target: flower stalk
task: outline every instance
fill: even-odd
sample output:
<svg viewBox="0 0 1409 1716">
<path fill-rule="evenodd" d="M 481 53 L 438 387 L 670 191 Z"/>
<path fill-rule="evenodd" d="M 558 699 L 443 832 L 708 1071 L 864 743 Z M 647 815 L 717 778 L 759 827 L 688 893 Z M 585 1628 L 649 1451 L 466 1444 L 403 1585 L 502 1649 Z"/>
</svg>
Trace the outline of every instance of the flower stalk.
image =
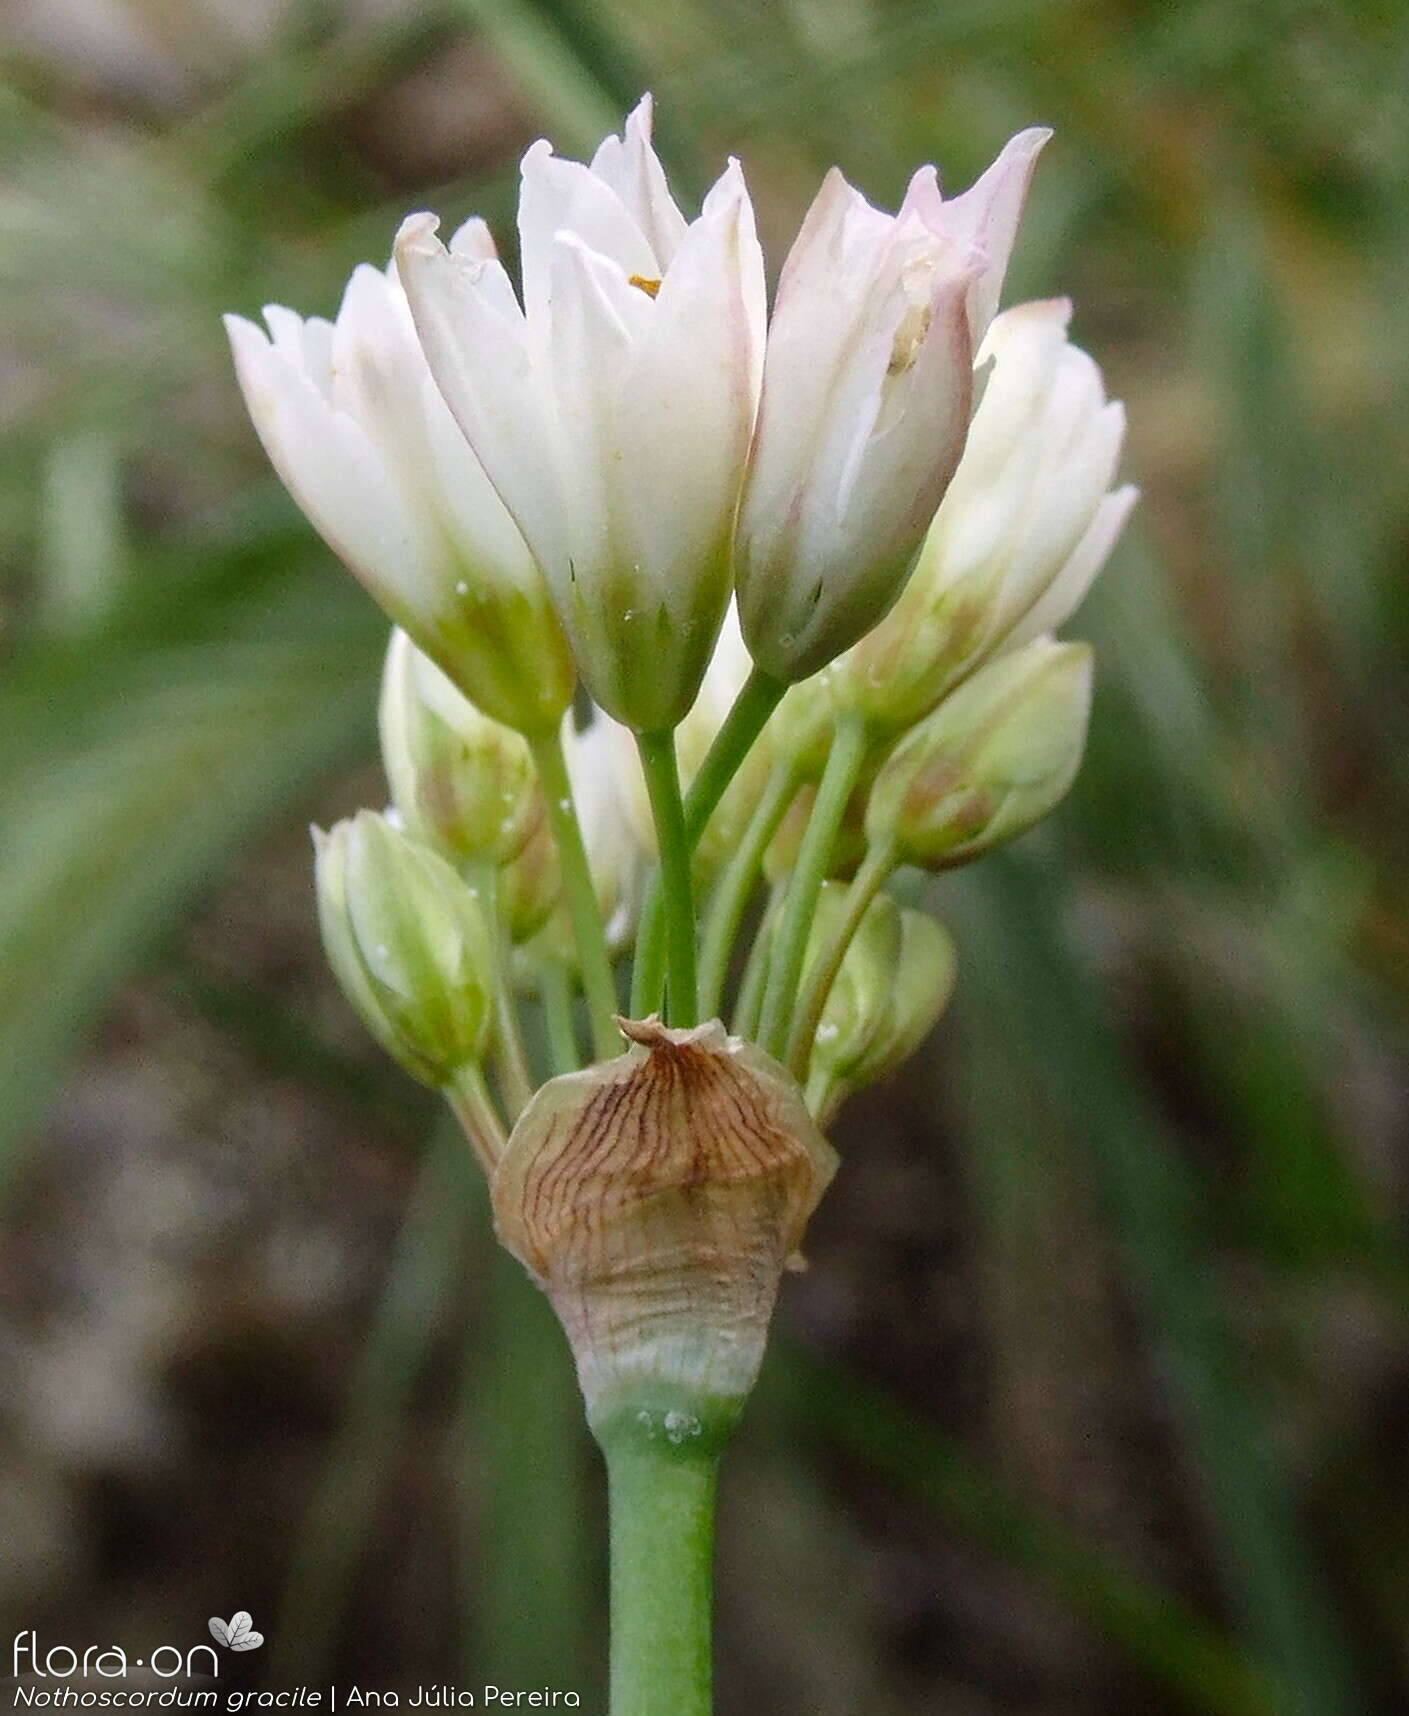
<svg viewBox="0 0 1409 1716">
<path fill-rule="evenodd" d="M 691 849 L 682 802 L 673 733 L 639 735 L 637 741 L 649 797 L 660 857 L 661 896 L 668 970 L 665 1016 L 675 1026 L 691 1026 L 697 1021 L 698 999 L 695 910 L 691 865 Z"/>
<path fill-rule="evenodd" d="M 867 751 L 866 727 L 855 717 L 840 720 L 787 892 L 774 942 L 758 1037 L 762 1046 L 781 1060 L 787 1051 L 790 1022 L 813 912 L 828 870 L 846 809 L 861 774 Z"/>
<path fill-rule="evenodd" d="M 712 1709 L 712 1604 L 715 1501 L 719 1451 L 677 1447 L 628 1432 L 604 1442 L 609 1487 L 611 1636 L 610 1707 L 613 1716 L 708 1716 Z"/>
<path fill-rule="evenodd" d="M 755 667 L 741 690 L 684 798 L 685 834 L 692 852 L 729 786 L 744 763 L 786 691 L 787 684 Z M 662 883 L 658 875 L 648 888 L 639 928 L 630 1009 L 639 1018 L 659 1009 L 664 989 L 666 937 Z"/>
<path fill-rule="evenodd" d="M 547 812 L 557 845 L 562 868 L 563 892 L 578 951 L 594 1049 L 599 1058 L 612 1055 L 620 1043 L 614 1020 L 616 996 L 605 932 L 575 806 L 560 736 L 555 732 L 532 741 L 533 754 L 546 798 Z"/>
</svg>

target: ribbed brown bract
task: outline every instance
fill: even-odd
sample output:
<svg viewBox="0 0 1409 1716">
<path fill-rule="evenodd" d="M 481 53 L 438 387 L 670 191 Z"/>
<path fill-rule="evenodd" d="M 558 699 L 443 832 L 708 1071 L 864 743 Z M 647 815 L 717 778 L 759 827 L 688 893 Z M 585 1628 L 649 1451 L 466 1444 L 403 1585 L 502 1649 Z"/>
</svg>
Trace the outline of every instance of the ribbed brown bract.
<svg viewBox="0 0 1409 1716">
<path fill-rule="evenodd" d="M 755 1379 L 781 1274 L 835 1168 L 836 1157 L 816 1128 L 790 1075 L 757 1047 L 727 1035 L 718 1022 L 680 1031 L 651 1020 L 621 1023 L 633 1046 L 620 1058 L 546 1084 L 522 1114 L 493 1179 L 493 1203 L 499 1236 L 547 1290 L 572 1345 L 589 1414 L 594 1421 L 618 1405 L 682 1398 L 742 1400 Z"/>
</svg>

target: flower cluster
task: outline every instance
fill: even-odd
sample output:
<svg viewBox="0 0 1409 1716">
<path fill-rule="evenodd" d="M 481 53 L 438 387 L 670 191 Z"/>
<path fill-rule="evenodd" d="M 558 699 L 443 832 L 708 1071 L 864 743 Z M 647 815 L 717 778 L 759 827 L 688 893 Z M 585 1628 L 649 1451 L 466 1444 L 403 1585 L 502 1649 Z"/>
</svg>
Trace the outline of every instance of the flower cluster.
<svg viewBox="0 0 1409 1716">
<path fill-rule="evenodd" d="M 956 953 L 942 925 L 887 893 L 897 868 L 948 869 L 1026 831 L 1068 791 L 1084 747 L 1091 686 L 1090 650 L 1053 639 L 1102 569 L 1136 496 L 1113 485 L 1125 425 L 1092 360 L 1069 341 L 1065 301 L 996 308 L 1043 131 L 1022 132 L 963 196 L 944 198 L 932 167 L 917 172 L 896 215 L 876 210 L 834 170 L 826 178 L 783 265 L 772 307 L 741 166 L 731 160 L 692 222 L 677 206 L 652 145 L 649 97 L 584 166 L 535 143 L 523 160 L 517 291 L 482 222 L 468 221 L 442 245 L 433 215 L 409 216 L 386 269 L 358 268 L 332 323 L 269 307 L 264 330 L 229 317 L 236 368 L 255 427 L 293 498 L 393 621 L 379 719 L 391 808 L 359 815 L 318 839 L 318 887 L 326 950 L 346 993 L 381 1043 L 414 1075 L 446 1091 L 494 1179 L 501 1232 L 544 1280 L 555 1279 L 548 1238 L 502 1201 L 562 1151 L 565 1109 L 584 1116 L 658 1066 L 661 1079 L 618 1130 L 659 1154 L 677 1088 L 730 1090 L 730 1122 L 682 1110 L 676 1121 L 790 1185 L 789 1221 L 748 1241 L 783 1264 L 830 1169 L 815 1125 L 909 1054 L 945 1008 Z M 527 1005 L 555 1079 L 543 1088 L 521 1024 Z M 576 1319 L 598 1261 L 577 1249 L 571 1291 Z M 784 1114 L 797 1148 L 767 1148 Z"/>
</svg>

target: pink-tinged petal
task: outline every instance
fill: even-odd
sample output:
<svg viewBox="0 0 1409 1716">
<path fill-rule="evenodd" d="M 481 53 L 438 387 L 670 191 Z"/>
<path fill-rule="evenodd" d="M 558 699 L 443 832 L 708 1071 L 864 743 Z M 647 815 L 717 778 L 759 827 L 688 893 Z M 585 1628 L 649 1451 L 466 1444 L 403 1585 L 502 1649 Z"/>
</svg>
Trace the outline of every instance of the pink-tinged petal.
<svg viewBox="0 0 1409 1716">
<path fill-rule="evenodd" d="M 923 169 L 912 181 L 902 213 L 912 209 L 934 229 L 959 244 L 980 250 L 986 265 L 970 291 L 969 310 L 972 336 L 976 345 L 995 315 L 1024 203 L 1038 155 L 1052 134 L 1047 128 L 1030 128 L 1012 138 L 984 174 L 963 195 L 943 202 L 931 170 Z"/>
<path fill-rule="evenodd" d="M 809 209 L 782 271 L 767 341 L 761 402 L 743 509 L 742 530 L 749 541 L 751 559 L 775 567 L 786 554 L 785 539 L 795 524 L 820 440 L 830 419 L 832 397 L 865 303 L 865 286 L 857 287 L 857 233 L 883 244 L 892 222 L 865 202 L 836 169 L 830 170 Z"/>
<path fill-rule="evenodd" d="M 1113 549 L 1139 496 L 1139 489 L 1128 484 L 1103 498 L 1084 536 L 1047 589 L 1004 641 L 1004 652 L 1018 647 L 1043 634 L 1057 631 L 1082 603 Z"/>
<path fill-rule="evenodd" d="M 625 278 L 633 275 L 656 281 L 663 271 L 649 241 L 616 192 L 586 166 L 554 156 L 547 142 L 535 143 L 524 156 L 518 218 L 525 313 L 533 330 L 547 325 L 556 234 L 571 231 L 582 243 L 616 263 Z"/>
<path fill-rule="evenodd" d="M 789 678 L 814 671 L 877 621 L 896 595 L 961 451 L 972 398 L 972 354 L 965 305 L 978 259 L 933 234 L 913 212 L 893 221 L 871 209 L 837 178 L 825 187 L 813 226 L 798 242 L 804 259 L 793 276 L 791 302 L 806 309 L 778 340 L 784 291 L 770 331 L 759 429 L 740 521 L 738 588 L 745 632 L 762 665 Z"/>
<path fill-rule="evenodd" d="M 687 223 L 671 195 L 664 171 L 652 145 L 653 101 L 648 92 L 626 120 L 623 137 L 609 136 L 599 147 L 591 162 L 591 171 L 613 189 L 650 244 L 662 271 L 668 269 L 686 232 Z"/>
<path fill-rule="evenodd" d="M 553 424 L 543 402 L 530 359 L 522 314 L 504 305 L 494 263 L 479 263 L 449 254 L 435 238 L 435 218 L 419 214 L 404 221 L 396 243 L 397 262 L 426 358 L 444 399 L 543 568 L 566 565 L 565 512 L 557 478 Z"/>
</svg>

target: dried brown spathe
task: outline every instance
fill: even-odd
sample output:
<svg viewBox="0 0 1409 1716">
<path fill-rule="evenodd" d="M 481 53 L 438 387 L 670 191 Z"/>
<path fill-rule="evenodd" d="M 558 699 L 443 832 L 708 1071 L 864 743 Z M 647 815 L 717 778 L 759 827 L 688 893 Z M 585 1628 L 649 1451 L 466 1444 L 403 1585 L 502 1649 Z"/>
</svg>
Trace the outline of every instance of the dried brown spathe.
<svg viewBox="0 0 1409 1716">
<path fill-rule="evenodd" d="M 665 1411 L 684 1401 L 742 1401 L 756 1376 L 780 1277 L 837 1165 L 835 1156 L 806 1111 L 801 1092 L 786 1071 L 754 1045 L 729 1037 L 718 1021 L 681 1031 L 652 1020 L 620 1022 L 632 1046 L 618 1059 L 552 1081 L 539 1091 L 516 1125 L 492 1183 L 498 1235 L 548 1292 L 571 1343 L 592 1422 L 622 1407 Z"/>
</svg>

